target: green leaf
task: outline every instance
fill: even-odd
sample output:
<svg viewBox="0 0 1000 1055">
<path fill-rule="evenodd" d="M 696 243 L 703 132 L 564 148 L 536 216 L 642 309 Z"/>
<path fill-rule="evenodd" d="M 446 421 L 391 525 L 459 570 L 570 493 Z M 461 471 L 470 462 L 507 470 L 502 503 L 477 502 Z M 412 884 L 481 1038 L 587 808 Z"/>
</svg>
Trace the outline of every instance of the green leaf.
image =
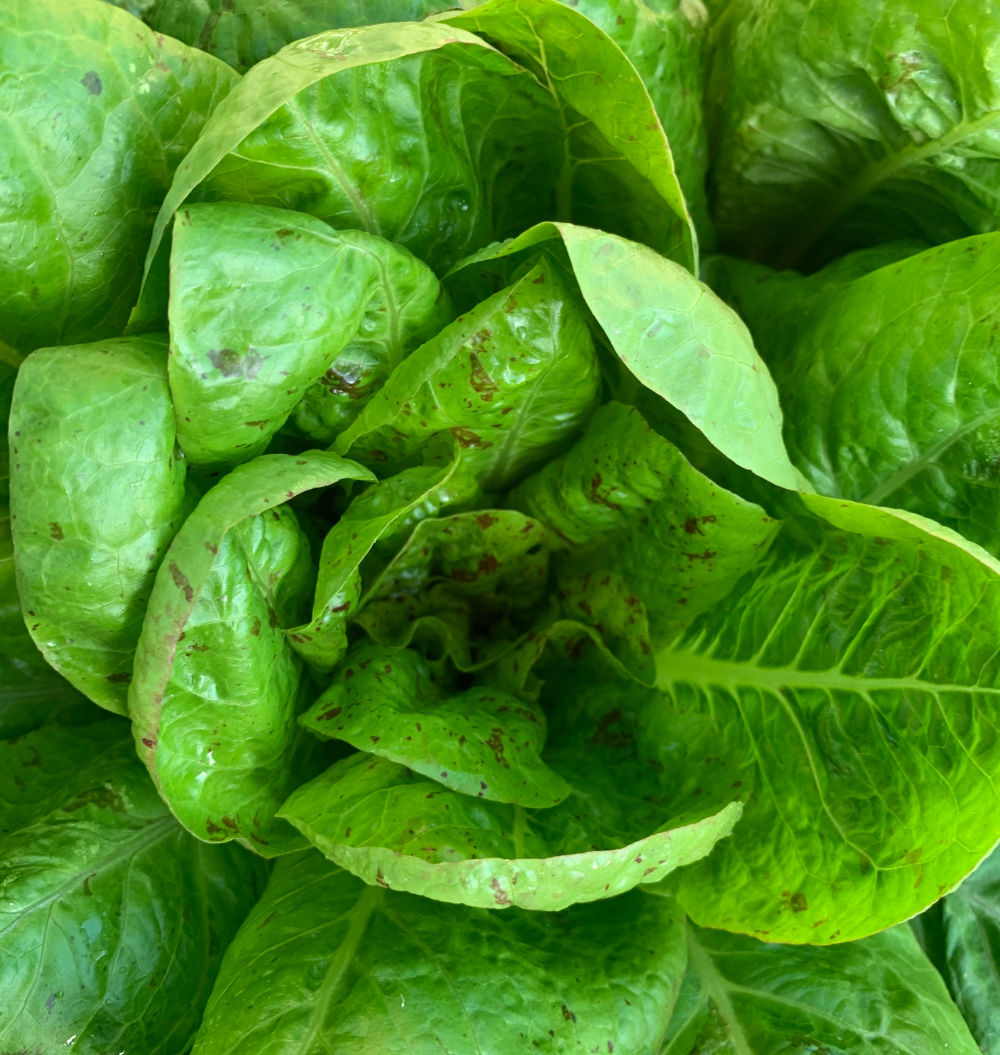
<svg viewBox="0 0 1000 1055">
<path fill-rule="evenodd" d="M 282 617 L 293 622 L 308 589 L 301 565 L 303 540 L 294 520 L 283 516 L 278 507 L 298 494 L 345 480 L 367 479 L 367 471 L 328 452 L 307 452 L 299 456 L 266 455 L 234 470 L 206 494 L 170 545 L 157 574 L 137 651 L 128 704 L 137 748 L 160 790 L 184 825 L 201 839 L 220 842 L 236 837 L 254 848 L 267 848 L 272 812 L 295 783 L 296 767 L 292 748 L 296 727 L 298 662 L 280 627 Z"/>
<path fill-rule="evenodd" d="M 366 588 L 356 620 L 378 643 L 400 647 L 419 639 L 437 645 L 460 670 L 468 671 L 488 665 L 534 627 L 540 610 L 546 610 L 549 565 L 546 533 L 540 524 L 521 513 L 506 509 L 482 509 L 420 521 L 403 547 Z"/>
<path fill-rule="evenodd" d="M 998 42 L 998 9 L 992 1 L 969 10 L 928 3 L 898 3 L 889 8 L 856 0 L 795 0 L 762 8 L 755 0 L 731 0 L 718 22 L 708 100 L 709 125 L 715 151 L 713 162 L 714 217 L 721 241 L 736 252 L 784 267 L 803 264 L 810 269 L 852 247 L 916 236 L 937 243 L 996 228 L 1000 197 L 1000 177 L 996 172 L 1000 79 L 992 57 Z"/>
<path fill-rule="evenodd" d="M 458 264 L 445 279 L 457 288 L 470 279 L 481 265 L 555 242 L 564 251 L 582 297 L 615 354 L 633 378 L 684 415 L 723 454 L 738 465 L 779 486 L 796 489 L 800 482 L 785 450 L 781 434 L 782 416 L 775 387 L 742 321 L 704 285 L 683 268 L 646 247 L 611 234 L 563 223 L 541 223 L 505 245 L 490 247 Z"/>
<path fill-rule="evenodd" d="M 185 492 L 185 464 L 175 456 L 174 416 L 167 385 L 166 346 L 162 338 L 129 338 L 78 346 L 43 349 L 31 355 L 19 371 L 10 420 L 12 531 L 19 592 L 29 632 L 50 664 L 96 703 L 117 713 L 125 713 L 127 690 L 143 614 L 159 562 L 189 507 Z"/>
<path fill-rule="evenodd" d="M 708 151 L 703 112 L 706 48 L 710 19 L 700 0 L 563 0 L 599 26 L 623 51 L 642 79 L 666 134 L 684 197 L 703 243 L 709 233 L 705 185 Z"/>
<path fill-rule="evenodd" d="M 557 179 L 555 218 L 600 227 L 647 243 L 691 270 L 697 269 L 697 238 L 674 167 L 674 158 L 651 100 L 635 68 L 601 28 L 583 14 L 555 0 L 487 0 L 465 12 L 440 16 L 450 25 L 482 33 L 534 73 L 556 99 L 565 147 Z"/>
<path fill-rule="evenodd" d="M 233 0 L 113 0 L 119 6 L 125 6 L 159 32 L 168 34 L 214 55 L 240 70 L 245 70 L 293 41 L 331 29 L 400 21 L 415 21 L 449 6 L 450 0 L 339 0 L 332 6 L 328 0 L 282 0 L 278 5 L 272 0 L 240 0 L 238 9 Z"/>
<path fill-rule="evenodd" d="M 993 552 L 1000 552 L 1000 446 L 1000 370 L 997 363 L 996 277 L 1000 262 L 1000 234 L 988 234 L 927 250 L 836 287 L 830 281 L 820 293 L 813 291 L 825 272 L 804 280 L 783 282 L 784 312 L 798 314 L 798 325 L 783 357 L 770 362 L 785 409 L 785 437 L 792 459 L 816 491 L 865 502 L 908 509 L 948 525 Z M 767 349 L 765 322 L 758 330 L 760 347 Z"/>
<path fill-rule="evenodd" d="M 161 1055 L 178 1055 L 186 1049 L 199 1021 L 224 950 L 264 883 L 261 869 L 251 856 L 229 847 L 206 847 L 187 835 L 166 811 L 136 758 L 125 722 L 104 721 L 81 728 L 49 728 L 0 744 L 0 851 L 3 897 L 0 907 L 0 990 L 4 995 L 4 1012 L 0 1019 L 0 1049 L 11 1052 L 72 1050 L 80 1055 L 98 1055 L 125 1050 Z"/>
<path fill-rule="evenodd" d="M 279 860 L 264 895 L 229 948 L 194 1048 L 194 1055 L 253 1055 L 264 1051 L 290 1055 L 443 1055 L 454 1052 L 502 1055 L 529 1050 L 625 1052 L 629 1055 L 657 1055 L 684 968 L 682 922 L 668 900 L 627 895 L 616 901 L 614 913 L 601 906 L 581 906 L 559 913 L 490 912 L 436 903 L 367 886 L 313 853 Z"/>
<path fill-rule="evenodd" d="M 696 616 L 719 602 L 728 594 L 737 580 L 763 557 L 779 527 L 761 508 L 726 491 L 695 470 L 675 447 L 651 430 L 637 410 L 610 402 L 594 414 L 584 435 L 568 453 L 549 463 L 513 491 L 511 502 L 542 522 L 562 544 L 565 568 L 595 577 L 615 570 L 634 593 L 623 597 L 619 606 L 637 608 L 637 598 L 647 615 L 654 643 L 665 643 Z M 580 613 L 587 614 L 588 600 L 577 601 Z M 627 625 L 627 617 L 618 617 L 617 625 Z"/>
<path fill-rule="evenodd" d="M 403 249 L 360 231 L 335 231 L 312 216 L 260 206 L 220 203 L 185 207 L 175 221 L 170 268 L 170 386 L 176 410 L 179 443 L 193 464 L 214 468 L 258 456 L 294 411 L 296 425 L 321 443 L 328 443 L 353 420 L 400 360 L 451 319 L 450 303 L 432 272 Z"/>
<path fill-rule="evenodd" d="M 333 30 L 294 43 L 250 70 L 212 116 L 178 170 L 156 221 L 145 270 L 149 273 L 170 219 L 196 187 L 200 196 L 278 206 L 312 214 L 338 228 L 361 229 L 403 246 L 434 268 L 441 268 L 496 237 L 507 236 L 546 215 L 561 145 L 554 102 L 533 77 L 473 35 L 452 27 L 427 23 L 402 23 Z"/>
<path fill-rule="evenodd" d="M 197 137 L 207 116 L 236 80 L 232 72 L 219 61 L 152 32 L 126 13 L 96 0 L 76 0 L 69 8 L 59 0 L 15 0 L 0 11 L 0 67 L 7 73 L 0 137 L 5 145 L 0 161 L 0 324 L 2 339 L 24 353 L 51 343 L 74 343 L 119 335 L 137 294 L 142 260 L 153 219 L 176 167 Z"/>
<path fill-rule="evenodd" d="M 278 814 L 291 822 L 330 859 L 372 884 L 477 907 L 556 911 L 577 903 L 613 897 L 643 883 L 657 882 L 672 871 L 700 859 L 731 832 L 741 812 L 736 803 L 673 826 L 661 806 L 654 771 L 637 765 L 605 771 L 611 752 L 587 743 L 548 762 L 574 786 L 574 793 L 557 807 L 531 810 L 461 794 L 385 759 L 360 752 L 342 760 L 291 795 Z"/>
<path fill-rule="evenodd" d="M 347 623 L 359 606 L 362 586 L 361 566 L 376 545 L 390 546 L 392 538 L 406 537 L 420 518 L 436 514 L 442 507 L 470 499 L 478 489 L 473 479 L 456 472 L 457 465 L 454 461 L 450 467 L 414 467 L 374 484 L 354 499 L 323 540 L 311 620 L 285 632 L 294 647 L 317 671 L 328 672 L 342 657 L 347 647 Z"/>
<path fill-rule="evenodd" d="M 670 807 L 717 798 L 735 785 L 746 804 L 743 821 L 709 859 L 679 875 L 679 900 L 698 923 L 782 941 L 824 943 L 859 938 L 914 915 L 957 884 L 989 851 L 1000 835 L 996 791 L 1000 749 L 992 718 L 1000 674 L 994 644 L 1000 592 L 997 562 L 953 533 L 919 517 L 813 496 L 803 499 L 816 516 L 790 515 L 768 556 L 734 591 L 726 604 L 707 613 L 657 656 L 661 698 L 650 697 L 641 725 L 640 748 L 678 777 Z"/>
<path fill-rule="evenodd" d="M 942 967 L 949 989 L 984 1054 L 993 1055 L 1000 1051 L 1000 1025 L 996 1013 L 1000 998 L 1000 980 L 998 976 L 1000 941 L 1000 854 L 994 851 L 956 890 L 943 899 L 939 906 L 945 957 Z"/>
<path fill-rule="evenodd" d="M 426 662 L 415 652 L 365 643 L 349 652 L 331 684 L 300 719 L 300 724 L 318 735 L 344 740 L 359 750 L 369 751 L 469 796 L 533 807 L 553 806 L 570 794 L 570 786 L 539 759 L 546 735 L 546 718 L 538 706 L 501 691 L 479 687 L 458 691 L 437 685 Z"/>
<path fill-rule="evenodd" d="M 686 925 L 688 966 L 662 1055 L 690 1055 L 713 1052 L 741 1055 L 802 1052 L 841 1052 L 853 1055 L 909 1055 L 919 1052 L 946 1052 L 958 1055 L 975 1055 L 979 1050 L 938 975 L 906 928 L 896 928 L 867 939 L 827 948 L 767 945 L 746 937 Z"/>
<path fill-rule="evenodd" d="M 460 447 L 465 469 L 475 475 L 484 491 L 501 491 L 570 442 L 594 407 L 600 388 L 599 365 L 582 310 L 553 265 L 542 258 L 517 281 L 463 315 L 403 361 L 347 430 L 339 436 L 334 448 L 389 473 L 424 461 L 432 438 L 449 432 Z"/>
<path fill-rule="evenodd" d="M 13 739 L 49 723 L 69 725 L 91 722 L 102 713 L 44 661 L 26 635 L 18 653 L 0 655 L 0 740 Z"/>
</svg>

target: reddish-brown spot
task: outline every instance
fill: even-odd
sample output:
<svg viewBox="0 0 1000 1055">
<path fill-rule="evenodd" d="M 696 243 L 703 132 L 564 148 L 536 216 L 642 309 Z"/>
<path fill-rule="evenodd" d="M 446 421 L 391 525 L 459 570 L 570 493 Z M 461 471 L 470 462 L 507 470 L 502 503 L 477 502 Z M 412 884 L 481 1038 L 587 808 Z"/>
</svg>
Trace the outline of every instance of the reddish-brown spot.
<svg viewBox="0 0 1000 1055">
<path fill-rule="evenodd" d="M 182 590 L 185 598 L 185 602 L 191 603 L 194 597 L 194 593 L 189 581 L 186 576 L 181 570 L 175 562 L 169 562 L 168 571 L 176 586 Z"/>
<path fill-rule="evenodd" d="M 497 905 L 503 906 L 507 906 L 511 904 L 511 900 L 507 893 L 503 890 L 498 878 L 494 877 L 491 881 L 491 887 L 494 892 L 494 899 Z"/>
</svg>

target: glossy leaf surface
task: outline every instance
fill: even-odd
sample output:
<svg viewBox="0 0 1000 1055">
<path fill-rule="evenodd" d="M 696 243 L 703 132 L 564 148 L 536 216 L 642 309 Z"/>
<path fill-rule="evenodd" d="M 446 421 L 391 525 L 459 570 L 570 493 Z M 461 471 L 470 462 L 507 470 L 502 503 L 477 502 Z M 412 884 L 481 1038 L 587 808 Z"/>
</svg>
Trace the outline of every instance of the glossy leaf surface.
<svg viewBox="0 0 1000 1055">
<path fill-rule="evenodd" d="M 536 705 L 499 690 L 477 688 L 451 692 L 436 683 L 426 662 L 416 652 L 367 644 L 351 650 L 331 684 L 299 721 L 317 735 L 345 740 L 354 747 L 393 761 L 467 795 L 531 807 L 553 806 L 570 794 L 570 787 L 540 760 L 546 729 L 544 713 Z"/>
<path fill-rule="evenodd" d="M 668 901 L 631 894 L 620 899 L 612 916 L 604 906 L 579 906 L 562 913 L 491 912 L 437 903 L 368 886 L 313 853 L 280 860 L 268 887 L 229 950 L 194 1048 L 194 1055 L 268 1054 L 276 1055 L 435 1055 L 471 1051 L 499 1055 L 535 1048 L 552 1051 L 623 1051 L 635 1055 L 657 1055 L 683 969 L 681 920 Z M 316 905 L 325 907 L 317 922 Z"/>
<path fill-rule="evenodd" d="M 998 9 L 992 2 L 967 8 L 899 0 L 878 7 L 856 0 L 796 0 L 762 6 L 754 0 L 728 2 L 715 38 L 708 106 L 713 148 L 714 217 L 723 245 L 779 266 L 817 265 L 854 246 L 917 236 L 936 243 L 995 228 L 1000 200 L 996 161 L 1000 144 L 1000 80 L 993 60 L 998 38 Z"/>
<path fill-rule="evenodd" d="M 76 343 L 119 335 L 136 296 L 152 218 L 165 195 L 175 168 L 195 141 L 208 115 L 236 80 L 232 71 L 215 59 L 151 31 L 124 12 L 97 0 L 80 0 L 68 7 L 59 0 L 13 0 L 0 11 L 0 67 L 7 73 L 0 136 L 5 145 L 0 164 L 0 325 L 2 340 L 24 352 L 52 343 Z"/>
<path fill-rule="evenodd" d="M 174 424 L 166 373 L 166 348 L 162 339 L 135 338 L 41 350 L 30 356 L 18 374 L 11 415 L 13 539 L 21 600 L 31 636 L 50 663 L 90 698 L 107 709 L 124 714 L 133 658 L 143 615 L 159 562 L 189 507 L 185 492 L 185 465 L 176 457 Z"/>
<path fill-rule="evenodd" d="M 297 409 L 296 423 L 322 444 L 328 443 L 351 421 L 404 356 L 451 319 L 450 304 L 433 273 L 405 251 L 362 231 L 336 231 L 311 216 L 267 207 L 220 203 L 185 207 L 175 221 L 171 259 L 169 383 L 176 410 L 179 443 L 193 464 L 215 466 L 245 461 L 263 452 L 271 439 L 308 394 L 308 404 Z"/>
<path fill-rule="evenodd" d="M 205 495 L 169 548 L 157 575 L 139 643 L 129 701 L 136 746 L 158 786 L 182 821 L 200 838 L 219 841 L 238 837 L 260 845 L 274 809 L 292 782 L 298 662 L 280 629 L 281 617 L 290 618 L 305 601 L 308 580 L 302 577 L 302 541 L 294 522 L 278 513 L 280 506 L 301 492 L 367 476 L 364 469 L 326 452 L 307 452 L 300 457 L 269 454 L 237 468 Z M 243 521 L 263 515 L 263 519 L 243 527 Z"/>
<path fill-rule="evenodd" d="M 187 1049 L 225 949 L 263 885 L 262 871 L 251 856 L 231 847 L 207 847 L 188 836 L 166 811 L 134 753 L 126 722 L 104 721 L 81 728 L 48 728 L 0 745 L 0 988 L 5 996 L 0 1021 L 0 1046 L 5 1052 L 69 1050 L 84 1055 L 136 1049 L 156 1055 L 179 1055 Z"/>
<path fill-rule="evenodd" d="M 990 850 L 997 839 L 996 780 L 1000 751 L 992 716 L 999 672 L 992 629 L 1000 582 L 990 557 L 935 525 L 889 511 L 811 496 L 806 499 L 819 518 L 787 522 L 767 557 L 735 590 L 726 604 L 708 613 L 657 656 L 662 703 L 652 702 L 642 726 L 643 749 L 682 777 L 686 802 L 723 794 L 737 782 L 746 805 L 742 823 L 709 859 L 680 876 L 679 897 L 696 922 L 776 940 L 821 943 L 859 938 L 912 916 L 957 884 Z"/>
<path fill-rule="evenodd" d="M 423 461 L 429 441 L 442 434 L 459 444 L 464 465 L 485 491 L 503 490 L 545 458 L 570 442 L 594 407 L 600 386 L 598 362 L 584 315 L 572 291 L 566 288 L 555 267 L 542 259 L 521 278 L 460 317 L 405 360 L 335 444 L 336 449 L 389 473 Z"/>
</svg>

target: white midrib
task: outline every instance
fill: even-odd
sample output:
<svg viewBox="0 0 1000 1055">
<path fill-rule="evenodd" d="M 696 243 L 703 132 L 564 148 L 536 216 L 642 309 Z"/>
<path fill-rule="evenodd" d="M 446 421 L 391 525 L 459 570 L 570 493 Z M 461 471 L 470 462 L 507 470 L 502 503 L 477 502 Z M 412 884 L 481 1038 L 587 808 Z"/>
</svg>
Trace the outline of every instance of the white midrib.
<svg viewBox="0 0 1000 1055">
<path fill-rule="evenodd" d="M 133 837 L 118 845 L 107 854 L 87 863 L 85 867 L 74 870 L 72 875 L 60 886 L 43 897 L 21 908 L 15 915 L 13 920 L 6 928 L 0 929 L 0 939 L 20 923 L 23 918 L 68 894 L 76 888 L 84 878 L 99 875 L 119 863 L 132 857 L 143 849 L 164 838 L 176 830 L 176 822 L 172 816 L 166 816 L 152 822 Z"/>
<path fill-rule="evenodd" d="M 302 1052 L 317 1050 L 322 1046 L 318 1043 L 325 1033 L 331 1006 L 339 992 L 345 976 L 353 961 L 359 945 L 380 896 L 380 891 L 374 887 L 366 886 L 354 909 L 348 930 L 328 968 L 322 984 L 314 998 L 306 1032 L 299 1046 Z"/>
<path fill-rule="evenodd" d="M 760 666 L 751 661 L 732 661 L 719 659 L 689 651 L 674 651 L 668 648 L 656 653 L 656 687 L 664 691 L 678 683 L 732 687 L 741 685 L 762 688 L 779 695 L 781 689 L 812 688 L 849 691 L 859 693 L 888 690 L 921 691 L 933 694 L 975 692 L 1000 696 L 1000 688 L 971 685 L 937 683 L 916 677 L 886 678 L 853 675 L 834 668 L 823 670 L 805 670 L 784 666 Z"/>
<path fill-rule="evenodd" d="M 923 452 L 882 482 L 868 494 L 859 500 L 867 504 L 882 505 L 888 497 L 908 483 L 925 468 L 936 463 L 939 457 L 970 432 L 995 421 L 1000 415 L 1000 408 L 994 407 L 970 420 L 954 430 L 938 443 Z"/>
<path fill-rule="evenodd" d="M 689 959 L 704 984 L 708 996 L 726 1026 L 731 1044 L 733 1055 L 755 1055 L 748 1040 L 730 999 L 729 986 L 708 955 L 699 944 L 689 928 L 687 928 L 686 939 Z"/>
<path fill-rule="evenodd" d="M 835 223 L 848 213 L 860 200 L 879 184 L 891 178 L 907 166 L 926 160 L 991 127 L 1000 116 L 1000 111 L 990 110 L 975 120 L 959 125 L 948 134 L 919 145 L 912 144 L 861 170 L 843 184 L 831 210 L 820 219 L 816 225 L 804 227 L 798 236 L 793 239 L 776 265 L 782 268 L 795 267 L 801 259 Z"/>
</svg>

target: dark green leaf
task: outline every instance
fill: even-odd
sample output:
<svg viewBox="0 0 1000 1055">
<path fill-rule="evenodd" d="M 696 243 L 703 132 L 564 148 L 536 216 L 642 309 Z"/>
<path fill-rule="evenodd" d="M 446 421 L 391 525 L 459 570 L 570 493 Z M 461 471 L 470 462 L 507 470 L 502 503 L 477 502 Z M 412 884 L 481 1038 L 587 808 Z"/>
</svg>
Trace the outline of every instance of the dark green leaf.
<svg viewBox="0 0 1000 1055">
<path fill-rule="evenodd" d="M 925 1052 L 975 1055 L 979 1051 L 938 975 L 906 928 L 897 928 L 867 939 L 827 948 L 768 945 L 746 937 L 686 925 L 688 966 L 662 1055 L 705 1055 L 716 1052 L 737 1055 L 787 1055 L 804 1052 L 862 1055 L 914 1055 Z"/>
<path fill-rule="evenodd" d="M 885 5 L 856 0 L 791 0 L 762 7 L 756 0 L 729 0 L 716 32 L 707 110 L 716 153 L 713 161 L 714 217 L 722 242 L 736 251 L 779 266 L 816 265 L 858 245 L 918 236 L 936 243 L 995 228 L 1000 210 L 1000 177 L 997 165 L 1000 122 L 1000 75 L 992 59 L 998 43 L 1000 9 L 992 0 L 972 7 L 901 0 Z"/>
<path fill-rule="evenodd" d="M 136 758 L 125 722 L 105 721 L 81 728 L 49 728 L 0 744 L 0 988 L 0 1048 L 5 1052 L 51 1052 L 71 1050 L 78 1055 L 104 1055 L 125 1050 L 160 1055 L 182 1055 L 195 1031 L 224 950 L 256 896 L 264 876 L 252 856 L 230 847 L 207 847 L 187 835 L 166 811 Z"/>
<path fill-rule="evenodd" d="M 561 913 L 490 912 L 440 904 L 367 886 L 313 853 L 279 861 L 267 890 L 230 947 L 194 1048 L 194 1055 L 466 1055 L 518 1055 L 526 1051 L 599 1052 L 657 1055 L 684 968 L 682 922 L 668 900 L 625 895 L 610 913 L 605 906 L 580 906 Z"/>
</svg>

